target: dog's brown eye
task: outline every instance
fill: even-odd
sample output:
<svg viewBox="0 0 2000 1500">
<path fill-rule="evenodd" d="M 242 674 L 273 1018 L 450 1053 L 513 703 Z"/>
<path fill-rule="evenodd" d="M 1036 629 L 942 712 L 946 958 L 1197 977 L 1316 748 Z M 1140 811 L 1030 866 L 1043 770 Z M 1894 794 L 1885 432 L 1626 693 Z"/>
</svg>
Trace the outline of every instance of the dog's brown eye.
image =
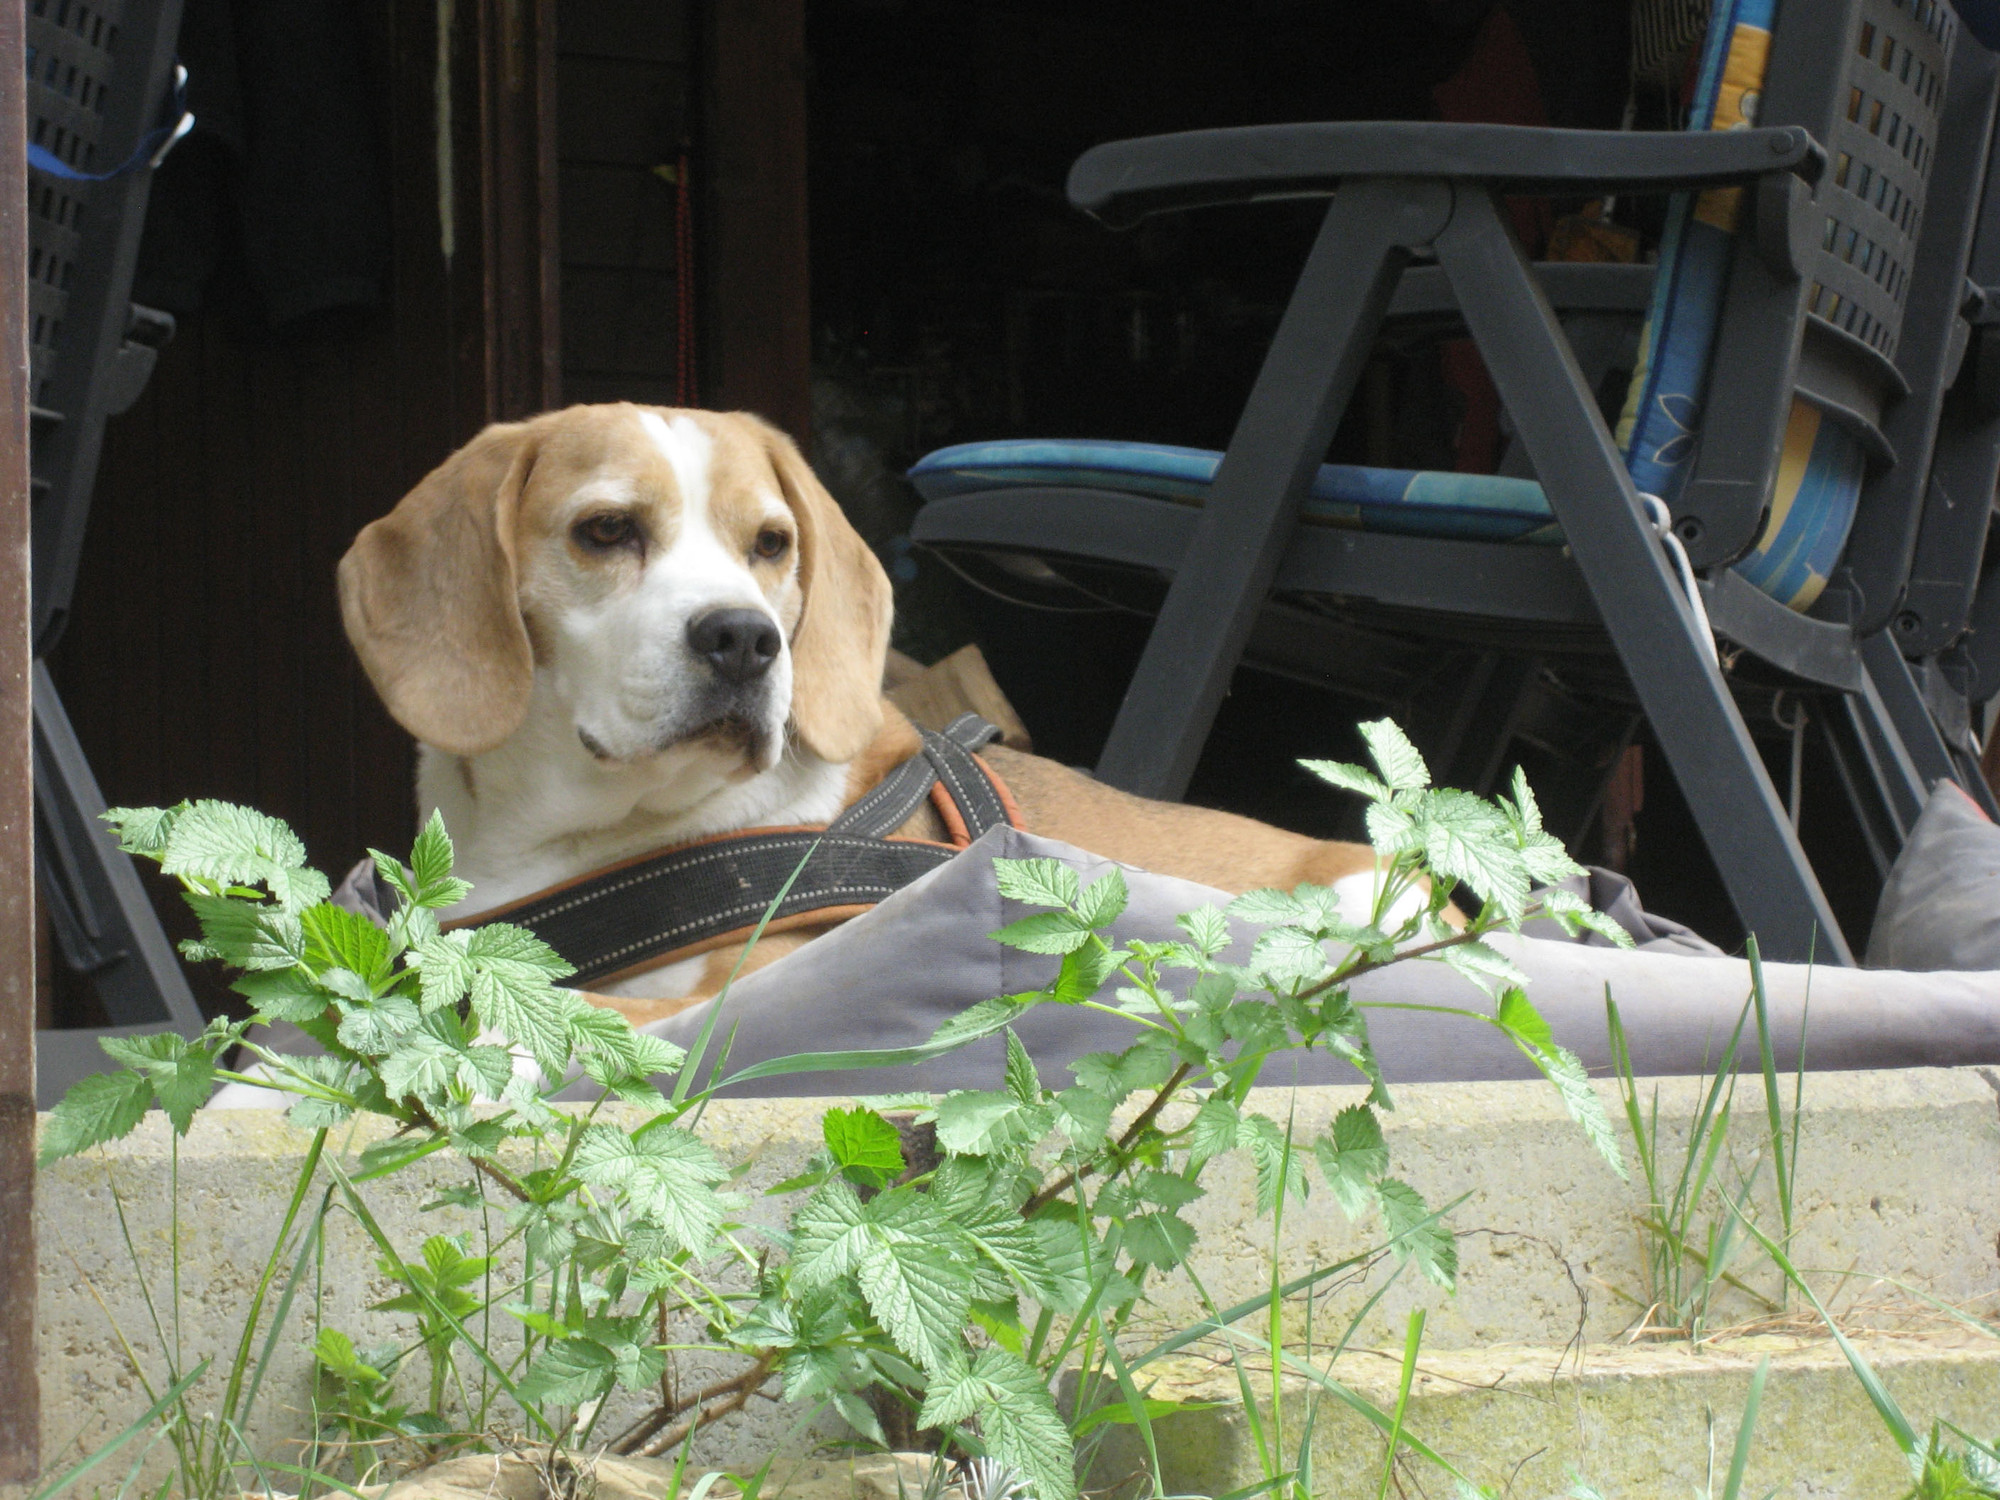
<svg viewBox="0 0 2000 1500">
<path fill-rule="evenodd" d="M 768 560 L 780 557 L 785 553 L 790 544 L 790 537 L 784 532 L 774 528 L 765 528 L 758 533 L 753 550 L 757 557 Z"/>
<path fill-rule="evenodd" d="M 622 513 L 605 513 L 587 518 L 575 526 L 573 534 L 581 545 L 594 550 L 609 550 L 630 544 L 638 538 L 637 526 L 630 516 Z"/>
</svg>

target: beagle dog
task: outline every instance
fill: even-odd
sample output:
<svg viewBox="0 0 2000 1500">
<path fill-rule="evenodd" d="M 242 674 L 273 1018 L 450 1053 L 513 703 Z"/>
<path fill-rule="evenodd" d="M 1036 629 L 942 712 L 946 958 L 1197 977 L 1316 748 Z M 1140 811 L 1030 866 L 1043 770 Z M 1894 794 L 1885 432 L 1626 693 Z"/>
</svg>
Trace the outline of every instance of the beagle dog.
<svg viewBox="0 0 2000 1500">
<path fill-rule="evenodd" d="M 387 709 L 419 742 L 419 815 L 441 810 L 473 894 L 447 917 L 468 917 L 654 849 L 747 828 L 826 824 L 921 747 L 916 729 L 881 694 L 893 599 L 884 570 L 787 436 L 749 414 L 610 405 L 576 407 L 486 429 L 359 535 L 338 568 L 344 626 Z M 1024 827 L 1120 861 L 1233 891 L 1360 880 L 1364 899 L 1375 875 L 1369 847 L 1314 840 L 1219 811 L 1140 800 L 1048 760 L 994 746 L 981 755 L 1010 791 Z M 742 954 L 732 945 L 605 983 L 593 998 L 641 1023 L 667 1016 L 717 991 Z M 761 966 L 829 928 L 809 923 L 764 935 L 747 963 Z M 941 816 L 926 804 L 897 832 L 906 837 L 943 839 Z"/>
</svg>

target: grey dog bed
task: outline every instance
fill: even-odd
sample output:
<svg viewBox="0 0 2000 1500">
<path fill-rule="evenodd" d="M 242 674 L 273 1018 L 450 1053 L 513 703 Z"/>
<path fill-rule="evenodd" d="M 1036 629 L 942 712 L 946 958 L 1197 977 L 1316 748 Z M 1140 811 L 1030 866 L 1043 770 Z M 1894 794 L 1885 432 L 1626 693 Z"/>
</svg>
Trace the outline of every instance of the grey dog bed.
<svg viewBox="0 0 2000 1500">
<path fill-rule="evenodd" d="M 997 893 L 993 858 L 1059 858 L 1089 881 L 1112 863 L 1056 841 L 1005 828 L 993 830 L 958 858 L 803 949 L 740 979 L 725 998 L 707 1050 L 710 1067 L 727 1037 L 724 1077 L 754 1063 L 803 1052 L 916 1047 L 943 1022 L 982 998 L 1037 989 L 1051 979 L 1057 959 L 1005 949 L 984 935 L 1027 913 Z M 1637 1072 L 1684 1075 L 1712 1067 L 1736 1025 L 1750 988 L 1748 963 L 1726 956 L 1684 929 L 1643 912 L 1618 877 L 1595 872 L 1590 894 L 1640 941 L 1638 951 L 1536 936 L 1495 939 L 1530 978 L 1528 993 L 1561 1041 L 1597 1073 L 1610 1068 L 1605 1005 L 1606 989 L 1619 1003 Z M 1917 973 L 1766 964 L 1766 985 L 1778 1058 L 1796 1060 L 1804 1027 L 1806 1066 L 1817 1070 L 2000 1063 L 2000 972 Z M 1533 1067 L 1495 1029 L 1452 1016 L 1379 1009 L 1370 1011 L 1371 1033 L 1387 1078 L 1405 1082 L 1532 1077 Z M 796 1074 L 756 1080 L 728 1091 L 748 1096 L 870 1094 L 998 1085 L 1005 1042 L 995 1035 L 950 1054 L 912 1064 Z M 1132 1024 L 1099 1012 L 1049 1003 L 1025 1014 L 1014 1028 L 1051 1082 L 1078 1056 L 1128 1045 Z M 1482 991 L 1436 961 L 1409 961 L 1361 978 L 1352 991 L 1358 1001 L 1492 1008 Z M 1124 867 L 1132 901 L 1114 930 L 1121 939 L 1175 937 L 1174 915 L 1230 896 L 1204 886 Z M 1317 1051 L 1272 1060 L 1266 1082 L 1311 1084 L 1359 1082 L 1350 1065 Z M 692 1049 L 716 1004 L 710 1002 L 643 1029 Z M 1238 926 L 1239 942 L 1223 957 L 1240 962 L 1250 931 Z"/>
</svg>

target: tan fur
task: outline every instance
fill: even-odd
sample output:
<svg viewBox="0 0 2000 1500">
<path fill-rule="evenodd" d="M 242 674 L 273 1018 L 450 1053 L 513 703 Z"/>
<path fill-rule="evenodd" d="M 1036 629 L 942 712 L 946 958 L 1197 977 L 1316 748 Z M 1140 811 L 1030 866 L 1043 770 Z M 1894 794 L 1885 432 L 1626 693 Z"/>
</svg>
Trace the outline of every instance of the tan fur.
<svg viewBox="0 0 2000 1500">
<path fill-rule="evenodd" d="M 638 436 L 637 407 L 582 407 L 488 429 L 426 478 L 392 513 L 364 528 L 338 570 L 343 617 L 362 664 L 393 715 L 419 740 L 456 756 L 481 755 L 508 740 L 522 724 L 533 691 L 538 625 L 627 584 L 644 554 L 577 556 L 572 531 L 615 491 L 617 506 L 643 511 L 647 537 L 675 536 L 682 503 L 670 461 Z M 797 530 L 796 560 L 759 573 L 759 583 L 789 636 L 793 674 L 791 728 L 801 745 L 846 773 L 845 800 L 850 805 L 922 745 L 908 718 L 881 695 L 892 602 L 888 577 L 787 437 L 746 413 L 664 412 L 660 416 L 696 421 L 711 440 L 709 523 L 747 551 L 769 518 L 760 501 L 774 479 Z M 1051 761 L 995 745 L 983 754 L 1011 791 L 1026 828 L 1119 861 L 1236 892 L 1308 881 L 1324 884 L 1374 868 L 1370 848 L 1311 839 L 1226 813 L 1135 798 Z M 709 953 L 689 994 L 665 1000 L 591 996 L 642 1023 L 673 1014 L 717 992 L 743 955 L 739 945 Z M 764 966 L 831 928 L 829 924 L 767 934 L 743 963 L 746 971 Z M 926 804 L 898 832 L 907 837 L 943 840 L 943 820 Z"/>
</svg>

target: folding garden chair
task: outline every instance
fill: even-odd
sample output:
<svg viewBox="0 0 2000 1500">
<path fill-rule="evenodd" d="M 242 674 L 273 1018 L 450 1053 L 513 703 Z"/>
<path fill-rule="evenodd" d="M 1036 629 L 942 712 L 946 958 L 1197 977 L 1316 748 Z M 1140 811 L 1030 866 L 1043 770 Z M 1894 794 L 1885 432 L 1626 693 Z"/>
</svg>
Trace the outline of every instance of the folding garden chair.
<svg viewBox="0 0 2000 1500">
<path fill-rule="evenodd" d="M 1853 961 L 1732 691 L 1829 693 L 1855 794 L 1894 809 L 1870 822 L 1889 856 L 1933 778 L 1965 774 L 1932 734 L 1912 755 L 1914 677 L 1882 626 L 1903 591 L 1926 486 L 1931 442 L 1962 310 L 1968 249 L 1987 169 L 1996 89 L 1990 58 L 1952 70 L 1957 19 L 1938 0 L 1791 0 L 1772 25 L 1770 0 L 1718 0 L 1687 132 L 1599 133 L 1432 123 L 1323 124 L 1202 131 L 1095 147 L 1071 171 L 1071 201 L 1114 226 L 1172 210 L 1277 197 L 1330 196 L 1324 220 L 1226 454 L 1121 444 L 972 444 L 930 455 L 911 471 L 927 502 L 912 531 L 920 545 L 1065 566 L 1111 562 L 1173 579 L 1097 772 L 1133 792 L 1181 794 L 1238 660 L 1311 656 L 1318 616 L 1381 618 L 1444 637 L 1607 636 L 1746 925 L 1774 958 Z M 1537 480 L 1351 468 L 1320 463 L 1385 317 L 1453 309 L 1477 343 Z M 1500 194 L 1585 195 L 1679 192 L 1658 268 L 1529 264 L 1499 202 Z M 1555 309 L 1648 308 L 1642 366 L 1615 439 Z"/>
<path fill-rule="evenodd" d="M 174 90 L 180 0 L 28 0 L 29 217 L 34 767 L 38 888 L 62 963 L 91 982 L 113 1031 L 199 1028 L 205 1023 L 135 868 L 98 817 L 105 804 L 43 658 L 61 636 L 73 593 L 105 422 L 136 401 L 174 324 L 169 316 L 131 303 L 130 291 L 153 168 L 193 120 L 169 100 Z M 46 1106 L 75 1079 L 111 1065 L 96 1043 L 104 1029 L 41 1031 L 37 1091 Z"/>
</svg>

